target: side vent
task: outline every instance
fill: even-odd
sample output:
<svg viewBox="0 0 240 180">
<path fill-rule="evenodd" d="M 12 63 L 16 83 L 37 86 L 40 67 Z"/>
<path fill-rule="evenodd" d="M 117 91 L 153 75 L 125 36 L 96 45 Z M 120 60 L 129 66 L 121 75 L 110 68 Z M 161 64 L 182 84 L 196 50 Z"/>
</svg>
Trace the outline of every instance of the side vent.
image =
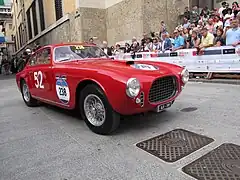
<svg viewBox="0 0 240 180">
<path fill-rule="evenodd" d="M 141 107 L 144 107 L 144 92 L 141 92 L 140 95 L 140 103 Z"/>
</svg>

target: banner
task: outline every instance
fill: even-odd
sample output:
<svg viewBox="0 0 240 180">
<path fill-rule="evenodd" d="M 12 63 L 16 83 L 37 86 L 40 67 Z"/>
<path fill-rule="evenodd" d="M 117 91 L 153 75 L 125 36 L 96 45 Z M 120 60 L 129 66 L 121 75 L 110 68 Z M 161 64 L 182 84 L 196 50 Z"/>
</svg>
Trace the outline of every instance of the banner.
<svg viewBox="0 0 240 180">
<path fill-rule="evenodd" d="M 190 72 L 222 72 L 226 73 L 231 72 L 235 72 L 240 73 L 240 46 L 235 47 L 231 46 L 224 46 L 220 47 L 214 47 L 208 48 L 204 51 L 202 55 L 197 55 L 197 49 L 185 49 L 179 50 L 175 52 L 148 52 L 136 53 L 135 60 L 142 61 L 148 60 L 158 62 L 165 62 L 182 66 L 186 67 Z M 121 54 L 114 56 L 114 59 L 123 60 L 133 60 L 131 54 Z"/>
</svg>

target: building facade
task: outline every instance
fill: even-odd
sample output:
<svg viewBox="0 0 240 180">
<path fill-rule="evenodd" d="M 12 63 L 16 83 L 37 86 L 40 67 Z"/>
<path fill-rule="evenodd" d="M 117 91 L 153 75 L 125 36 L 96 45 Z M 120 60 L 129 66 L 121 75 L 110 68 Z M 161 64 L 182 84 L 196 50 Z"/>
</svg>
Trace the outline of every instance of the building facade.
<svg viewBox="0 0 240 180">
<path fill-rule="evenodd" d="M 14 0 L 13 2 L 14 36 L 16 41 L 17 53 L 23 50 L 27 45 L 31 46 L 36 42 L 42 45 L 53 43 L 76 41 L 86 41 L 91 37 L 95 36 L 98 37 L 99 41 L 107 40 L 112 45 L 120 41 L 133 39 L 131 38 L 134 36 L 141 39 L 143 32 L 159 31 L 160 20 L 164 20 L 168 24 L 168 28 L 171 30 L 178 24 L 178 16 L 183 13 L 185 7 L 196 5 L 203 7 L 207 6 L 211 8 L 216 5 L 216 0 Z"/>
<path fill-rule="evenodd" d="M 15 50 L 15 46 L 14 41 L 12 35 L 13 34 L 12 29 L 12 21 L 11 0 L 0 0 L 0 49 L 1 55 L 0 60 L 4 59 L 8 59 L 11 58 L 12 55 Z"/>
</svg>

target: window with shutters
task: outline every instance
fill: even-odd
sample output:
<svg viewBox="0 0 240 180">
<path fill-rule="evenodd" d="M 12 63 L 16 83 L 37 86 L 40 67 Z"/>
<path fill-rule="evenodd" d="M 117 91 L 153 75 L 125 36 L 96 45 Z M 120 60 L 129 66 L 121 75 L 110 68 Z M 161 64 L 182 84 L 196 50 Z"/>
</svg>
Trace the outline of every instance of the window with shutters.
<svg viewBox="0 0 240 180">
<path fill-rule="evenodd" d="M 44 14 L 43 1 L 44 0 L 38 0 L 39 5 L 39 9 L 40 21 L 41 30 L 42 32 L 45 28 Z"/>
<path fill-rule="evenodd" d="M 20 39 L 18 40 L 20 40 L 19 43 L 19 44 L 21 48 L 23 44 L 22 39 L 22 35 L 21 37 L 22 32 L 21 28 L 22 30 L 22 28 L 21 24 L 18 28 L 18 31 Z"/>
<path fill-rule="evenodd" d="M 62 2 L 62 0 L 55 0 L 55 7 L 56 21 L 63 17 Z"/>
<path fill-rule="evenodd" d="M 26 13 L 27 17 L 27 21 L 28 29 L 29 40 L 32 39 L 33 36 L 32 33 L 31 18 L 30 13 L 30 9 L 28 9 Z"/>
<path fill-rule="evenodd" d="M 34 35 L 35 37 L 38 33 L 38 26 L 37 21 L 38 23 L 37 19 L 36 10 L 36 1 L 34 1 L 31 6 L 32 11 L 33 21 Z"/>
</svg>

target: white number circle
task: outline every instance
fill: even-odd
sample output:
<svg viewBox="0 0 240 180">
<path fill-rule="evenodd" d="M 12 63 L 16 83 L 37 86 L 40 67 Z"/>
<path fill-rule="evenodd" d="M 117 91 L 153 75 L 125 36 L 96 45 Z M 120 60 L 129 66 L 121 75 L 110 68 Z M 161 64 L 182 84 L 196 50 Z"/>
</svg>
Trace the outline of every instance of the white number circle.
<svg viewBox="0 0 240 180">
<path fill-rule="evenodd" d="M 137 69 L 144 70 L 158 70 L 158 68 L 154 66 L 146 64 L 135 64 L 133 65 L 132 66 L 132 67 Z"/>
<path fill-rule="evenodd" d="M 61 78 L 57 80 L 56 85 L 56 89 L 57 95 L 60 101 L 65 104 L 69 103 L 70 97 L 70 93 L 69 88 L 67 83 L 63 78 L 62 80 Z"/>
</svg>

